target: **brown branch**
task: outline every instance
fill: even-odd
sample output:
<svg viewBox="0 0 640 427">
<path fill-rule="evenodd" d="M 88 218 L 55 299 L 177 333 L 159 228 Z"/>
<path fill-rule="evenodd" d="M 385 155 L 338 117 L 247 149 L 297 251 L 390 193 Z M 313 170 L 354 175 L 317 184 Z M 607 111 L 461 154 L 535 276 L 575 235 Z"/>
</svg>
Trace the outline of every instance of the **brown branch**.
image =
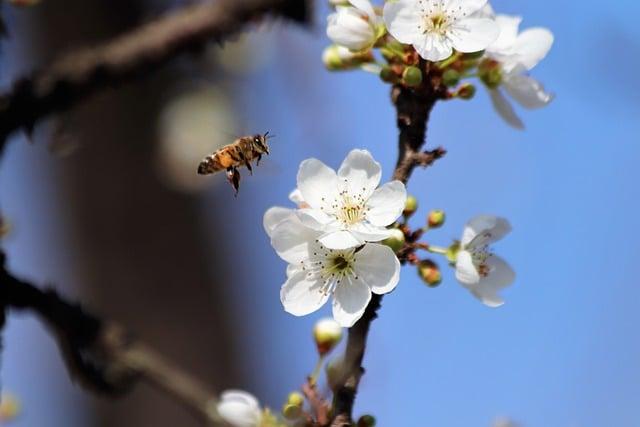
<svg viewBox="0 0 640 427">
<path fill-rule="evenodd" d="M 430 73 L 429 64 L 421 62 L 422 69 L 426 71 L 427 77 L 422 85 L 416 88 L 411 88 L 398 84 L 392 87 L 392 101 L 396 108 L 399 133 L 399 152 L 393 179 L 407 183 L 414 169 L 418 166 L 428 166 L 447 153 L 442 147 L 431 151 L 421 151 L 425 141 L 427 124 L 431 110 L 437 101 L 446 97 L 446 88 L 442 85 L 438 72 Z M 334 391 L 334 418 L 330 427 L 346 427 L 352 425 L 352 411 L 360 379 L 364 372 L 362 365 L 368 335 L 371 323 L 377 316 L 377 312 L 381 305 L 382 295 L 373 295 L 371 300 L 362 317 L 349 331 L 343 367 L 343 375 L 338 387 Z"/>
<path fill-rule="evenodd" d="M 301 22 L 307 22 L 310 18 L 310 5 L 308 0 L 218 0 L 214 2 L 197 3 L 151 22 L 97 47 L 78 51 L 62 57 L 50 65 L 15 83 L 13 89 L 0 97 L 0 153 L 9 135 L 20 128 L 30 131 L 37 121 L 54 112 L 64 110 L 71 107 L 100 88 L 114 86 L 145 74 L 183 52 L 199 50 L 210 42 L 222 42 L 230 36 L 239 32 L 248 23 L 256 21 L 266 14 L 274 14 Z"/>
<path fill-rule="evenodd" d="M 29 283 L 16 278 L 6 271 L 4 253 L 0 252 L 0 315 L 3 319 L 9 309 L 16 310 L 28 310 L 38 314 L 54 334 L 65 359 L 67 367 L 72 377 L 86 387 L 94 391 L 114 395 L 125 393 L 139 380 L 143 380 L 182 404 L 208 423 L 217 423 L 222 422 L 216 411 L 216 396 L 203 384 L 174 365 L 152 349 L 133 338 L 115 323 L 105 321 L 86 311 L 80 305 L 67 302 L 51 289 L 44 291 Z"/>
</svg>

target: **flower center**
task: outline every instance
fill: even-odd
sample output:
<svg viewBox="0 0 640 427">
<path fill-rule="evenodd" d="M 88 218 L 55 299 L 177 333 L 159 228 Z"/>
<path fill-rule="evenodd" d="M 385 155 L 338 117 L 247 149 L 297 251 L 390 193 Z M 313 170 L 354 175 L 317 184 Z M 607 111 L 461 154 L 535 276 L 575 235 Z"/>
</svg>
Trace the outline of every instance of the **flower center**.
<svg viewBox="0 0 640 427">
<path fill-rule="evenodd" d="M 364 216 L 366 210 L 364 205 L 364 201 L 362 197 L 358 197 L 357 199 L 352 198 L 350 195 L 343 193 L 340 207 L 337 213 L 338 218 L 344 225 L 349 226 L 357 223 L 363 220 L 365 215 Z"/>
<path fill-rule="evenodd" d="M 307 270 L 309 278 L 315 277 L 320 279 L 323 283 L 319 290 L 324 295 L 333 293 L 337 286 L 341 284 L 345 277 L 355 275 L 354 265 L 355 261 L 355 249 L 340 251 L 332 250 L 320 245 L 314 249 L 312 259 L 307 263 L 303 263 L 303 270 Z"/>
<path fill-rule="evenodd" d="M 486 277 L 490 274 L 491 270 L 486 261 L 493 255 L 490 249 L 487 245 L 477 247 L 473 248 L 471 251 L 472 260 L 476 269 L 481 277 Z"/>
</svg>

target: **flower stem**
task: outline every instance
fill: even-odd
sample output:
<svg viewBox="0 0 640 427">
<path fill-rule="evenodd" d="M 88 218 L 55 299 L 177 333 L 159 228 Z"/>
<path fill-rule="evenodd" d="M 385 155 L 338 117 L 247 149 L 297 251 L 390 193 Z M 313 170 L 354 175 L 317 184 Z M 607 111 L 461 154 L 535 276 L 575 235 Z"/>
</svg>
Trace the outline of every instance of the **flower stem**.
<svg viewBox="0 0 640 427">
<path fill-rule="evenodd" d="M 439 247 L 440 246 L 427 245 L 429 246 L 425 249 L 430 252 L 438 254 L 445 255 L 447 254 L 448 250 L 447 248 Z"/>
<path fill-rule="evenodd" d="M 309 383 L 314 386 L 317 382 L 318 377 L 321 371 L 321 369 L 324 363 L 325 357 L 324 355 L 320 355 L 312 373 L 309 378 Z"/>
</svg>

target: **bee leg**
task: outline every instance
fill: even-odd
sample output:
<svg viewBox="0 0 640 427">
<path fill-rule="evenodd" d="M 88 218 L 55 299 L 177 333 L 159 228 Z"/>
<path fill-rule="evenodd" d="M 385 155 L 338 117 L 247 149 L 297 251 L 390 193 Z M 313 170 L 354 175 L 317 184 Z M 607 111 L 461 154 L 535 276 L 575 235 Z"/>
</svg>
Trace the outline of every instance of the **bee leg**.
<svg viewBox="0 0 640 427">
<path fill-rule="evenodd" d="M 261 153 L 260 155 L 259 153 L 256 158 L 257 158 L 257 161 L 256 166 L 259 166 L 260 161 L 262 157 Z"/>
<path fill-rule="evenodd" d="M 235 192 L 234 196 L 237 196 L 239 188 L 240 178 L 240 174 L 238 170 L 234 167 L 230 168 L 228 168 L 226 173 L 227 179 L 232 186 L 234 188 Z"/>
<path fill-rule="evenodd" d="M 244 163 L 248 170 L 249 170 L 251 176 L 252 174 L 252 167 L 249 161 L 245 159 Z"/>
</svg>

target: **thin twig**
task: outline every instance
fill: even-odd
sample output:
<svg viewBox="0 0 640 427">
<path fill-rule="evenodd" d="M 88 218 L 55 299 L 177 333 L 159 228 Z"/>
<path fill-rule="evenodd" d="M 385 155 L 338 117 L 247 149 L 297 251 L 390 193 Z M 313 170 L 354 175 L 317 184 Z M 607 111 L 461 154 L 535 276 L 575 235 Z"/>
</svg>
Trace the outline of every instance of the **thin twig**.
<svg viewBox="0 0 640 427">
<path fill-rule="evenodd" d="M 439 75 L 429 76 L 429 65 L 422 62 L 423 69 L 427 70 L 427 77 L 422 85 L 416 88 L 411 88 L 401 85 L 394 85 L 392 89 L 392 101 L 396 108 L 399 133 L 398 146 L 399 150 L 397 163 L 392 177 L 406 184 L 415 168 L 419 166 L 428 166 L 447 153 L 443 148 L 422 152 L 421 150 L 425 142 L 426 128 L 430 113 L 436 102 L 446 96 L 446 88 L 441 85 Z M 346 427 L 352 425 L 352 416 L 353 406 L 361 376 L 365 373 L 362 364 L 371 323 L 377 316 L 377 312 L 381 305 L 382 295 L 373 295 L 371 300 L 360 320 L 349 330 L 343 368 L 344 373 L 339 386 L 334 391 L 334 418 L 330 427 Z"/>
<path fill-rule="evenodd" d="M 0 316 L 4 317 L 8 310 L 28 310 L 37 314 L 53 332 L 64 356 L 67 367 L 72 377 L 91 390 L 112 395 L 124 394 L 139 380 L 145 381 L 168 395 L 188 408 L 207 423 L 220 423 L 221 421 L 216 411 L 216 396 L 203 384 L 174 365 L 154 350 L 135 339 L 125 332 L 123 328 L 112 322 L 105 321 L 86 311 L 79 305 L 68 302 L 52 290 L 44 291 L 29 283 L 16 278 L 5 269 L 5 255 L 0 251 Z"/>
<path fill-rule="evenodd" d="M 37 121 L 54 112 L 64 110 L 71 107 L 100 88 L 110 87 L 152 72 L 160 65 L 183 52 L 200 50 L 209 42 L 222 42 L 232 35 L 241 31 L 247 23 L 253 22 L 268 14 L 276 14 L 300 22 L 308 22 L 310 18 L 310 6 L 308 0 L 218 0 L 214 2 L 203 2 L 194 4 L 135 29 L 100 46 L 71 53 L 55 61 L 50 65 L 17 82 L 11 91 L 0 97 L 0 153 L 9 135 L 19 129 L 31 130 Z"/>
</svg>

